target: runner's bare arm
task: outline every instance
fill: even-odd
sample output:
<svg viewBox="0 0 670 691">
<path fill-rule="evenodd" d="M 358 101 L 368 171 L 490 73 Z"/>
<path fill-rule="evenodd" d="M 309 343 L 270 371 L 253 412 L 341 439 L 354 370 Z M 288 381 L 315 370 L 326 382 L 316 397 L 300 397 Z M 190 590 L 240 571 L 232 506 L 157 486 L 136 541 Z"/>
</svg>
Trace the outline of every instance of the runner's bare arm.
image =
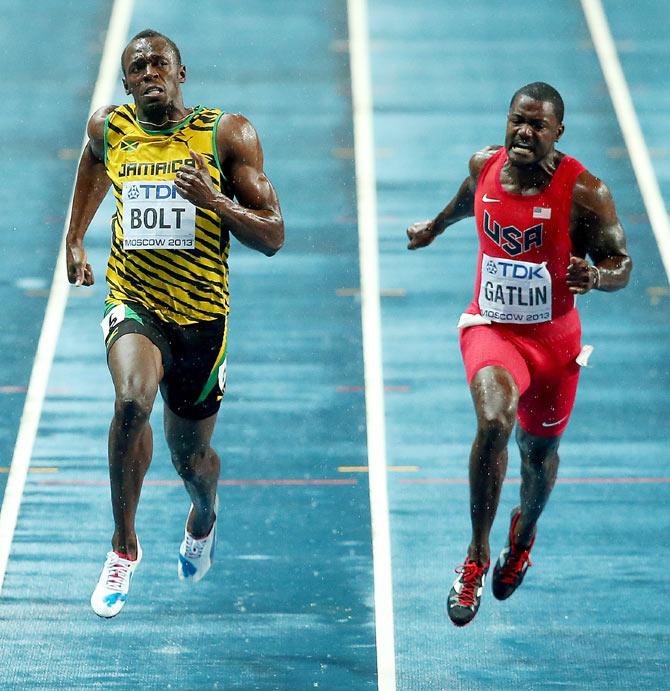
<svg viewBox="0 0 670 691">
<path fill-rule="evenodd" d="M 440 213 L 433 219 L 418 222 L 411 225 L 407 230 L 409 241 L 407 248 L 413 250 L 428 246 L 440 234 L 449 226 L 460 220 L 474 215 L 474 196 L 480 171 L 485 163 L 500 147 L 496 146 L 490 146 L 475 153 L 471 158 L 469 164 L 469 175 L 463 182 L 454 197 Z"/>
<path fill-rule="evenodd" d="M 256 132 L 252 125 L 241 115 L 226 114 L 219 121 L 216 138 L 218 153 L 224 175 L 231 185 L 237 201 L 232 200 L 222 193 L 215 189 L 202 157 L 196 152 L 190 152 L 198 167 L 185 165 L 180 168 L 175 179 L 175 184 L 180 194 L 197 206 L 209 209 L 221 217 L 232 234 L 242 243 L 269 256 L 273 255 L 282 247 L 284 240 L 284 224 L 277 196 L 273 187 L 263 171 L 263 152 Z"/>
<path fill-rule="evenodd" d="M 614 202 L 610 192 L 604 183 L 586 170 L 578 178 L 574 188 L 571 218 L 571 231 L 574 253 L 567 268 L 566 279 L 572 293 L 582 294 L 594 289 L 609 291 L 619 290 L 627 285 L 632 268 L 632 261 L 627 251 L 625 233 L 618 218 Z M 586 259 L 587 255 L 593 260 L 593 266 Z"/>
<path fill-rule="evenodd" d="M 104 162 L 104 123 L 107 115 L 116 106 L 107 106 L 96 111 L 90 118 L 87 128 L 89 140 L 83 151 L 79 164 L 68 231 L 66 238 L 66 260 L 68 280 L 76 285 L 92 285 L 95 280 L 83 246 L 83 240 L 88 227 L 107 192 L 111 183 L 106 173 Z"/>
</svg>

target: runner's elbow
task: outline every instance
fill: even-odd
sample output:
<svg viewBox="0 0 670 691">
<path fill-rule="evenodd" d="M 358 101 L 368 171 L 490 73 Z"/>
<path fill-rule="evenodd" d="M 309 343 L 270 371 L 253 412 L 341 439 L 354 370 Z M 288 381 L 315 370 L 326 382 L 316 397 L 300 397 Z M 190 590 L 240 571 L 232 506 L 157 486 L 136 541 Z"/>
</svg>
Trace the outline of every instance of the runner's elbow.
<svg viewBox="0 0 670 691">
<path fill-rule="evenodd" d="M 283 220 L 279 219 L 276 227 L 270 235 L 262 252 L 267 256 L 270 257 L 277 253 L 283 246 L 284 242 L 284 225 Z"/>
<path fill-rule="evenodd" d="M 628 285 L 633 266 L 632 260 L 630 256 L 626 255 L 622 259 L 620 266 L 620 279 L 619 288 L 624 288 Z"/>
</svg>

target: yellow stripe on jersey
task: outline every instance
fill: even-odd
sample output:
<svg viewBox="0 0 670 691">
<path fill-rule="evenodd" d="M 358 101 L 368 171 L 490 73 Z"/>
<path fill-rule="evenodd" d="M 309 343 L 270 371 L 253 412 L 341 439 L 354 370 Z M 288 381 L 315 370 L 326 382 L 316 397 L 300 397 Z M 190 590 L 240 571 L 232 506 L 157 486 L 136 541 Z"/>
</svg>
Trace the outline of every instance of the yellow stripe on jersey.
<svg viewBox="0 0 670 691">
<path fill-rule="evenodd" d="M 216 188 L 231 196 L 229 185 L 220 170 L 215 142 L 215 131 L 223 111 L 199 107 L 182 123 L 173 128 L 164 130 L 146 130 L 137 122 L 135 105 L 127 104 L 118 107 L 108 115 L 105 125 L 105 163 L 116 202 L 116 209 L 112 222 L 112 241 L 107 273 L 109 292 L 108 302 L 115 304 L 130 301 L 139 302 L 165 321 L 183 325 L 212 320 L 228 314 L 229 306 L 228 272 L 229 234 L 213 211 L 195 208 L 195 220 L 191 222 L 191 247 L 176 242 L 175 249 L 135 249 L 129 244 L 124 250 L 124 183 L 136 188 L 149 184 L 174 181 L 177 172 L 184 163 L 194 164 L 190 157 L 189 148 L 202 154 Z M 159 218 L 160 209 L 157 205 L 150 218 Z"/>
</svg>

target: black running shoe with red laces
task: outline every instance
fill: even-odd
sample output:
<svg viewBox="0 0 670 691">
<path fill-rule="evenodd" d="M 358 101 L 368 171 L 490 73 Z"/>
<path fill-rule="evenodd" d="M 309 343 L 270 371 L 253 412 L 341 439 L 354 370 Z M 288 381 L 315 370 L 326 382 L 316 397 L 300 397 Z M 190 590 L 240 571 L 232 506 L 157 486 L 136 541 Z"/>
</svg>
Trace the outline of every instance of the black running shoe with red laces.
<svg viewBox="0 0 670 691">
<path fill-rule="evenodd" d="M 520 508 L 516 506 L 511 515 L 511 523 L 506 545 L 501 552 L 494 568 L 491 584 L 494 597 L 500 600 L 506 600 L 521 585 L 527 570 L 532 564 L 529 555 L 535 540 L 535 536 L 527 548 L 521 549 L 514 546 L 514 532 L 518 521 L 521 515 Z"/>
<path fill-rule="evenodd" d="M 460 575 L 454 582 L 448 597 L 448 613 L 451 620 L 456 626 L 463 626 L 469 623 L 475 616 L 479 608 L 486 577 L 490 564 L 480 565 L 467 557 L 465 563 L 455 570 Z"/>
</svg>

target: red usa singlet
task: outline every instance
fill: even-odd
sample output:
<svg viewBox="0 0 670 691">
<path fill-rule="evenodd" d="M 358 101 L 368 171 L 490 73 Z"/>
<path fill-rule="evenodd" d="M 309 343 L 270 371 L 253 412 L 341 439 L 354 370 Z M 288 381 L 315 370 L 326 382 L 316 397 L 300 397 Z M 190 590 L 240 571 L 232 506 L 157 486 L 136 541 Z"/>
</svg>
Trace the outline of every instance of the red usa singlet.
<svg viewBox="0 0 670 691">
<path fill-rule="evenodd" d="M 579 161 L 566 155 L 561 160 L 548 186 L 540 193 L 533 195 L 512 194 L 505 191 L 500 181 L 501 170 L 507 159 L 507 151 L 502 147 L 486 162 L 479 175 L 475 199 L 475 217 L 479 242 L 479 250 L 474 299 L 466 312 L 477 314 L 492 322 L 514 325 L 529 325 L 552 321 L 573 309 L 576 301 L 566 285 L 565 275 L 572 251 L 570 232 L 570 217 L 574 185 L 578 176 L 585 168 Z"/>
</svg>

